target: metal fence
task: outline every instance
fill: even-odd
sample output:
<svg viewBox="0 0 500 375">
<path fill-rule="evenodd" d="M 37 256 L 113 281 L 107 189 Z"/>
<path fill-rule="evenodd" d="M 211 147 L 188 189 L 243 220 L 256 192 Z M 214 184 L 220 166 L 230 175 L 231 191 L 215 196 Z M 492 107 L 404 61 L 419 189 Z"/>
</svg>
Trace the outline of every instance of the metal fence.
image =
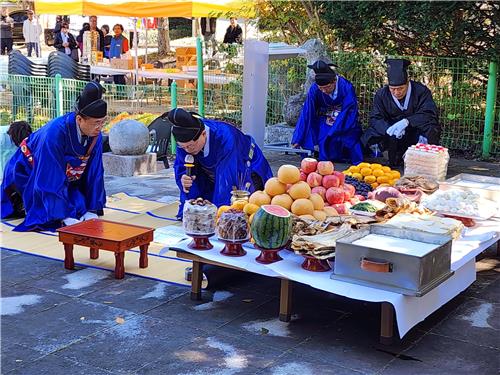
<svg viewBox="0 0 500 375">
<path fill-rule="evenodd" d="M 443 128 L 441 143 L 454 150 L 462 150 L 468 156 L 479 156 L 483 140 L 489 62 L 485 60 L 473 59 L 404 56 L 413 62 L 409 69 L 411 78 L 428 86 L 439 109 L 440 122 Z M 357 95 L 361 122 L 364 129 L 368 126 L 370 112 L 374 95 L 386 82 L 386 66 L 384 62 L 387 57 L 361 53 L 333 53 L 329 55 L 338 67 L 338 72 L 354 84 Z M 286 101 L 290 96 L 301 92 L 307 75 L 305 58 L 296 58 L 271 62 L 270 66 L 268 107 L 267 120 L 268 124 L 284 122 L 284 108 Z M 495 112 L 497 116 L 493 126 L 492 145 L 492 156 L 500 158 L 500 95 L 497 95 Z"/>
<path fill-rule="evenodd" d="M 427 85 L 432 92 L 440 112 L 440 120 L 443 126 L 442 144 L 452 149 L 465 151 L 467 156 L 479 156 L 483 140 L 488 74 L 488 60 L 427 57 L 408 57 L 413 63 L 410 67 L 411 77 Z M 14 119 L 27 119 L 36 129 L 57 115 L 57 86 L 54 78 L 0 75 L 0 125 L 5 125 Z M 359 53 L 333 53 L 332 60 L 339 66 L 338 71 L 355 85 L 362 125 L 366 129 L 374 93 L 385 84 L 386 77 L 384 61 L 386 57 Z M 135 113 L 162 113 L 168 110 L 171 104 L 170 88 L 164 82 L 146 81 L 141 84 L 121 86 L 105 84 L 110 119 L 123 112 Z M 267 116 L 267 125 L 284 122 L 284 107 L 290 96 L 302 92 L 307 73 L 306 62 L 302 57 L 270 62 Z M 224 82 L 205 85 L 205 112 L 207 116 L 227 120 L 240 125 L 243 91 L 243 69 L 241 64 L 229 59 L 218 69 L 233 78 Z M 75 100 L 86 82 L 63 79 L 60 85 L 62 92 L 62 112 L 72 111 Z M 196 87 L 192 82 L 179 82 L 177 94 L 177 105 L 197 111 L 198 106 Z M 496 95 L 496 116 L 493 128 L 491 153 L 493 157 L 500 158 L 500 95 Z"/>
</svg>

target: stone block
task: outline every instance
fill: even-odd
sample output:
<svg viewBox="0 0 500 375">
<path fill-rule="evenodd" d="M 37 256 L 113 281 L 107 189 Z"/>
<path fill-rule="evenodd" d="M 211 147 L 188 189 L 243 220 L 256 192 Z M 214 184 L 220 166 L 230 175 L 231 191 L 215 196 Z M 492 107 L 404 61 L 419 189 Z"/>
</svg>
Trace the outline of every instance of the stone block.
<svg viewBox="0 0 500 375">
<path fill-rule="evenodd" d="M 135 120 L 126 119 L 128 120 L 122 120 L 112 127 L 109 133 L 109 144 L 112 151 L 115 155 L 143 155 L 145 152 L 149 144 L 149 132 L 147 127 L 143 124 Z"/>
<path fill-rule="evenodd" d="M 103 153 L 103 163 L 105 174 L 106 175 L 127 177 L 146 174 L 156 173 L 157 169 L 157 164 L 156 153 L 148 153 L 141 155 L 116 155 L 109 152 L 107 153 Z"/>
<path fill-rule="evenodd" d="M 266 126 L 265 135 L 265 144 L 273 143 L 286 142 L 290 142 L 295 128 L 282 123 L 280 124 Z"/>
</svg>

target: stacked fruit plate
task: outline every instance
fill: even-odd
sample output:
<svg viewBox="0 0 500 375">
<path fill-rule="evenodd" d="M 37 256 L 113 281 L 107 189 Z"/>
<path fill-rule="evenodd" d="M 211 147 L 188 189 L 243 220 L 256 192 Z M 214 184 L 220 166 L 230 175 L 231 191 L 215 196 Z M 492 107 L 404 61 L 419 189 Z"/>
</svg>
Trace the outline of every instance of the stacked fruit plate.
<svg viewBox="0 0 500 375">
<path fill-rule="evenodd" d="M 282 165 L 279 169 L 276 177 L 269 179 L 265 184 L 264 191 L 256 191 L 249 197 L 249 203 L 259 206 L 270 204 L 281 206 L 295 215 L 304 219 L 324 221 L 328 217 L 349 214 L 349 206 L 365 199 L 356 193 L 354 186 L 345 183 L 345 175 L 341 172 L 335 171 L 333 162 L 327 161 L 320 161 L 310 158 L 304 158 L 301 164 L 301 168 L 291 165 Z"/>
</svg>

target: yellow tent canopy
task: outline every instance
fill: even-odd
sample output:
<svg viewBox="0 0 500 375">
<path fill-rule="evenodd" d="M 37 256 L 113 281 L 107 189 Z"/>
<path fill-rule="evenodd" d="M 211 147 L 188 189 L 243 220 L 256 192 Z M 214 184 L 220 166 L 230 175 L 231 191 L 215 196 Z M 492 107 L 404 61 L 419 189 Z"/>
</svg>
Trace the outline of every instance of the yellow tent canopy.
<svg viewBox="0 0 500 375">
<path fill-rule="evenodd" d="M 90 15 L 107 16 L 130 17 L 142 18 L 147 17 L 199 17 L 216 16 L 223 17 L 227 15 L 251 18 L 255 15 L 254 1 L 246 0 L 199 0 L 195 1 L 177 0 L 136 0 L 132 1 L 124 0 L 63 0 L 59 1 L 47 0 L 35 0 L 35 11 L 39 14 L 72 15 Z"/>
</svg>

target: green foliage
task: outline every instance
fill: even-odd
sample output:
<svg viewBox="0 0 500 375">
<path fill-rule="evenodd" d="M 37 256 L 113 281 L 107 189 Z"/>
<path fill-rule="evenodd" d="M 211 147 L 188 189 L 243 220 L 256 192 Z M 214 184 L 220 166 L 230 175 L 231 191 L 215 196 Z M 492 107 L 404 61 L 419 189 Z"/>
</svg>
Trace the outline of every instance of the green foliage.
<svg viewBox="0 0 500 375">
<path fill-rule="evenodd" d="M 370 52 L 377 51 L 383 54 L 398 54 L 444 56 L 477 56 L 496 59 L 500 58 L 500 1 L 363 1 L 292 1 L 266 0 L 258 3 L 257 12 L 259 18 L 257 24 L 270 41 L 285 41 L 289 43 L 301 43 L 310 38 L 319 38 L 333 50 L 352 50 Z"/>
</svg>

